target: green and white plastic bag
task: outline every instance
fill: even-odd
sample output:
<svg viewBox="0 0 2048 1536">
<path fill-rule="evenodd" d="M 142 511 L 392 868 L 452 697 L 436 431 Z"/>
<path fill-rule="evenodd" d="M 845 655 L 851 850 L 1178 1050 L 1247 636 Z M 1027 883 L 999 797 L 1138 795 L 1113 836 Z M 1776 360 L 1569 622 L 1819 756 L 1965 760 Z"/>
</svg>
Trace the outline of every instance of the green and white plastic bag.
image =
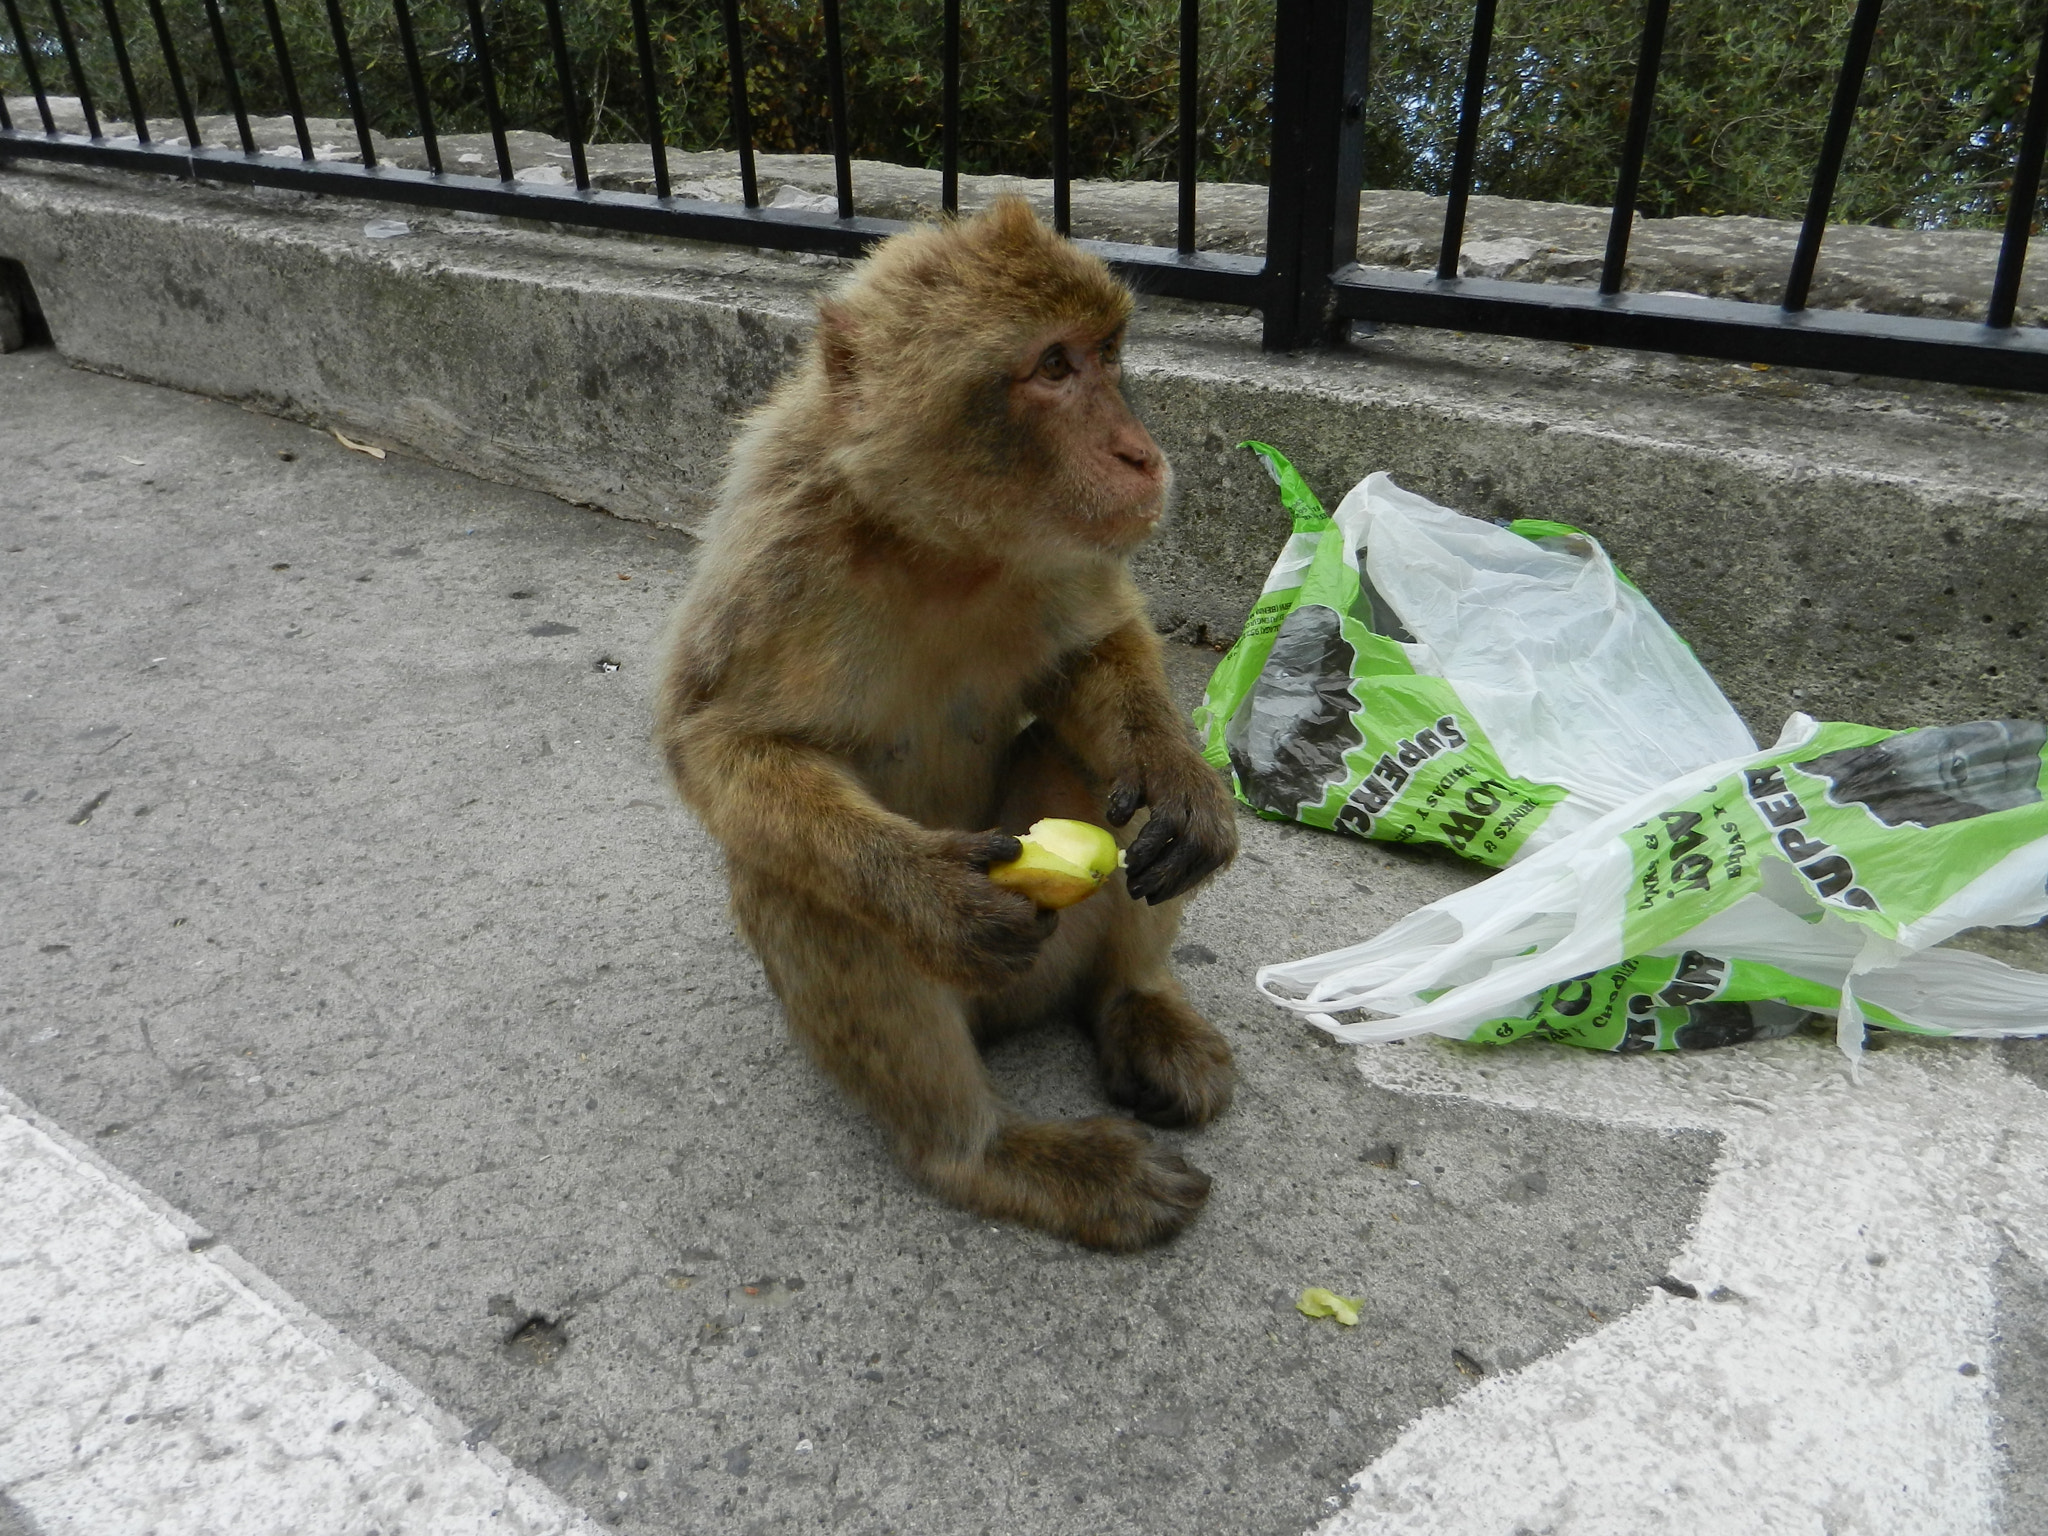
<svg viewBox="0 0 2048 1536">
<path fill-rule="evenodd" d="M 1843 1050 L 1859 1049 L 1865 1024 L 1935 1035 L 1994 1036 L 2048 1033 L 2048 978 L 1966 951 L 1933 948 L 1964 929 L 2038 923 L 2048 912 L 2048 726 L 2039 721 L 1983 721 L 1897 732 L 1793 716 L 1776 746 L 1683 775 L 1478 885 L 1416 911 L 1364 945 L 1259 971 L 1256 984 L 1267 997 L 1348 1041 L 1389 1041 L 1431 1032 L 1458 1040 L 1503 1041 L 1530 1035 L 1610 1051 L 1716 1045 L 1786 1033 L 1815 1014 L 1834 1014 Z M 1382 1017 L 1341 1022 L 1336 1015 L 1360 1012 Z"/>
<path fill-rule="evenodd" d="M 1591 824 L 1608 811 L 1692 768 L 1755 749 L 1754 739 L 1690 651 L 1591 538 L 1563 524 L 1525 520 L 1503 527 L 1456 513 L 1398 488 L 1384 472 L 1367 477 L 1329 515 L 1282 455 L 1263 443 L 1246 444 L 1262 455 L 1295 524 L 1238 641 L 1214 673 L 1196 719 L 1210 763 L 1231 773 L 1239 797 L 1262 814 L 1397 842 L 1437 842 L 1484 863 L 1503 866 Z"/>
</svg>

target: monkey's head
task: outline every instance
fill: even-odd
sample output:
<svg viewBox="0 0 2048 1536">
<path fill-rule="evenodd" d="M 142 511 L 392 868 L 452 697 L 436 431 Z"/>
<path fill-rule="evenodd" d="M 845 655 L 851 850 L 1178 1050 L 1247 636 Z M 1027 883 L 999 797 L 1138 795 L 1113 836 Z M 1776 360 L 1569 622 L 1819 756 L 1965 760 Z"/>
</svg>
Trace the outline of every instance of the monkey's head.
<svg viewBox="0 0 2048 1536">
<path fill-rule="evenodd" d="M 1120 353 L 1133 296 L 1103 263 L 1045 227 L 1022 198 L 1007 195 L 973 218 L 897 236 L 878 246 L 847 285 L 823 305 L 811 367 L 821 384 L 835 469 L 873 516 L 902 519 L 905 530 L 926 535 L 949 530 L 985 551 L 1023 554 L 1076 546 L 1121 554 L 1147 538 L 1164 510 L 1172 479 L 1165 458 L 1124 397 Z"/>
</svg>

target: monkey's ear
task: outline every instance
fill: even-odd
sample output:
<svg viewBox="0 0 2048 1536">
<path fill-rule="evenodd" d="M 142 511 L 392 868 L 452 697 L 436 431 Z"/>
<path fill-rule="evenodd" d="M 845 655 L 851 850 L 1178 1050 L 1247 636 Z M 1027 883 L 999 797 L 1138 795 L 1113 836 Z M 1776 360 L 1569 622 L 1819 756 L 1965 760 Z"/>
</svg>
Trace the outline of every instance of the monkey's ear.
<svg viewBox="0 0 2048 1536">
<path fill-rule="evenodd" d="M 818 346 L 829 384 L 836 389 L 851 385 L 855 377 L 857 329 L 850 313 L 839 303 L 827 301 L 820 304 L 817 337 Z"/>
</svg>

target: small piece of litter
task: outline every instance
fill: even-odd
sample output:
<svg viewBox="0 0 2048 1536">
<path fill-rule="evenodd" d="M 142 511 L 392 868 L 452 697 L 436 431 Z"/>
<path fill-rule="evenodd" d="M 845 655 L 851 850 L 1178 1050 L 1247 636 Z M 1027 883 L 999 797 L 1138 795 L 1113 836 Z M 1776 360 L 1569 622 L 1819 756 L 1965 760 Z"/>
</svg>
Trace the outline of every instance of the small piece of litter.
<svg viewBox="0 0 2048 1536">
<path fill-rule="evenodd" d="M 784 185 L 777 190 L 767 204 L 770 208 L 837 214 L 838 208 L 836 197 L 830 195 L 812 192 L 790 185 Z"/>
<path fill-rule="evenodd" d="M 409 222 L 392 219 L 376 219 L 367 222 L 363 227 L 364 237 L 371 239 L 389 239 L 409 236 L 412 232 Z"/>
<path fill-rule="evenodd" d="M 122 458 L 125 463 L 138 467 L 146 467 L 147 461 L 140 459 L 133 458 L 123 455 Z"/>
<path fill-rule="evenodd" d="M 1332 1317 L 1345 1327 L 1356 1326 L 1360 1319 L 1359 1309 L 1363 1298 L 1347 1298 L 1320 1287 L 1309 1287 L 1302 1291 L 1296 1303 L 1297 1310 L 1307 1317 Z"/>
<path fill-rule="evenodd" d="M 345 448 L 382 460 L 386 457 L 386 451 L 379 447 L 353 440 L 335 428 L 331 434 Z"/>
</svg>

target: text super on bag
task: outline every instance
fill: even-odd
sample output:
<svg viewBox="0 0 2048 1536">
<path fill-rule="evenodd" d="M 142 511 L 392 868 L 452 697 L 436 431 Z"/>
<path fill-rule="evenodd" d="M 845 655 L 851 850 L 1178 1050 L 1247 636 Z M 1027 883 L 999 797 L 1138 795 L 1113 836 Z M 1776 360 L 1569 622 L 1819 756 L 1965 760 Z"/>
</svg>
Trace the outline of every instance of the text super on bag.
<svg viewBox="0 0 2048 1536">
<path fill-rule="evenodd" d="M 1756 749 L 1749 732 L 1697 660 L 1591 538 L 1563 524 L 1523 520 L 1504 528 L 1439 507 L 1375 473 L 1355 487 L 1330 516 L 1279 452 L 1250 442 L 1263 457 L 1295 524 L 1240 638 L 1213 675 L 1196 718 L 1210 763 L 1231 772 L 1238 797 L 1261 813 L 1394 842 L 1438 842 L 1480 862 L 1502 866 L 1571 834 L 1649 789 L 1703 765 Z"/>
<path fill-rule="evenodd" d="M 1697 1048 L 1784 1035 L 1819 1015 L 1835 1015 L 1839 1044 L 1853 1055 L 1868 1023 L 1913 1033 L 1989 1037 L 2048 1033 L 2048 977 L 1966 951 L 1933 947 L 1967 929 L 2034 924 L 2048 916 L 2048 724 L 2031 720 L 1989 720 L 1897 731 L 1792 716 L 1776 746 L 1681 776 L 1511 869 L 1412 913 L 1363 945 L 1260 970 L 1263 994 L 1350 1042 L 1389 1041 L 1426 1033 L 1493 1044 L 1529 1036 L 1608 1051 Z"/>
</svg>

